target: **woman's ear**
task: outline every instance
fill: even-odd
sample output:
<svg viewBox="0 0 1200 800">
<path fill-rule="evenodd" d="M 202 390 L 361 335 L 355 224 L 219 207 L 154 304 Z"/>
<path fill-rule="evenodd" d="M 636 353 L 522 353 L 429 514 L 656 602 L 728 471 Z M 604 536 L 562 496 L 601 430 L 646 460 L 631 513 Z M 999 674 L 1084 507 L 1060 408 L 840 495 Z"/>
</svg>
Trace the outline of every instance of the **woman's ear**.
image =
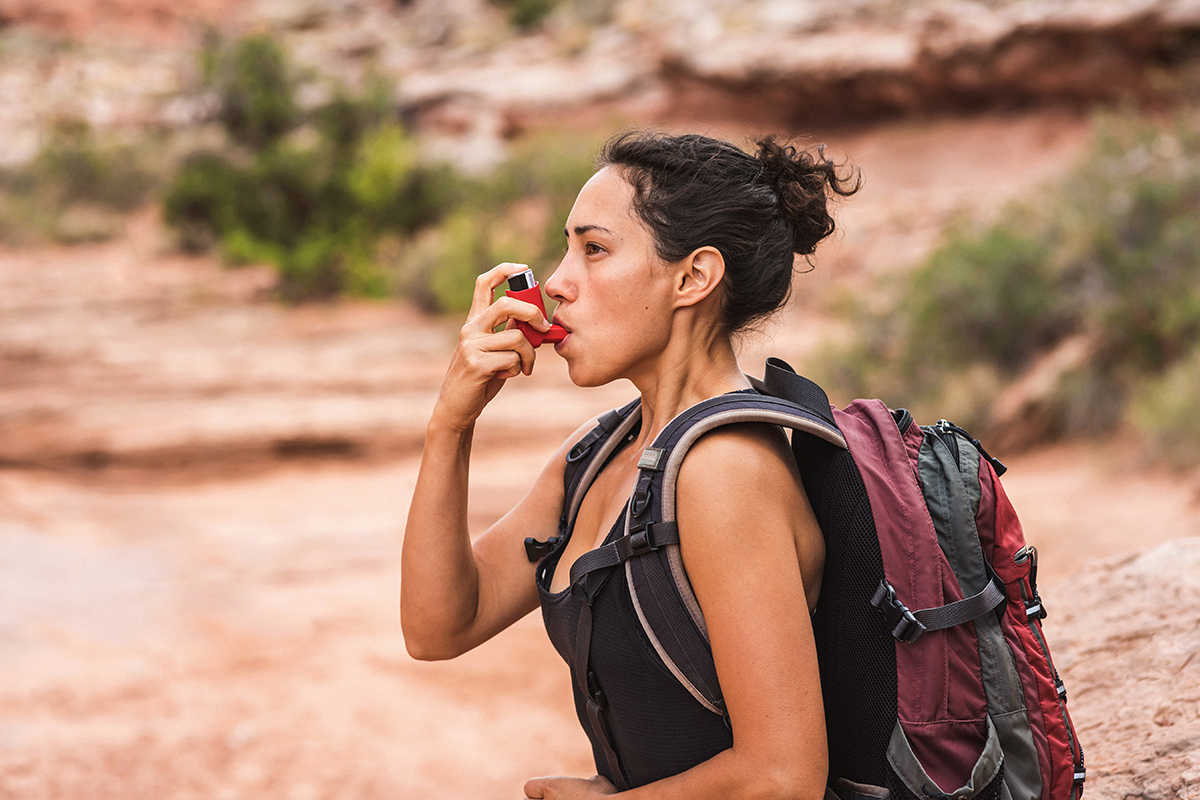
<svg viewBox="0 0 1200 800">
<path fill-rule="evenodd" d="M 705 246 L 698 249 L 681 261 L 677 272 L 676 295 L 679 306 L 688 306 L 696 304 L 713 293 L 724 277 L 725 267 L 724 259 L 719 250 L 710 246 Z"/>
</svg>

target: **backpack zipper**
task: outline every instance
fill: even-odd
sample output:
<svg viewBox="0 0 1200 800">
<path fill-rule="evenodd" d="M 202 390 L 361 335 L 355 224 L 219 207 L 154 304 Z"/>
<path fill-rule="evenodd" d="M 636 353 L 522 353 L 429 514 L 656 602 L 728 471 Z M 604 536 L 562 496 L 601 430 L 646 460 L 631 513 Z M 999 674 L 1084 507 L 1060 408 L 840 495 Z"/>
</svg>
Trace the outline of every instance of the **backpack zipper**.
<svg viewBox="0 0 1200 800">
<path fill-rule="evenodd" d="M 990 463 L 997 477 L 1002 476 L 1008 469 L 1004 463 L 990 454 L 977 439 L 964 429 L 945 419 L 940 419 L 932 428 L 947 440 L 953 439 L 954 434 L 960 435 L 972 444 L 975 449 Z M 953 448 L 957 455 L 957 447 Z"/>
<path fill-rule="evenodd" d="M 1021 565 L 1030 562 L 1029 576 L 1018 584 L 1026 607 L 1027 623 L 1047 664 L 1050 668 L 1055 686 L 1057 703 L 1061 714 L 1068 740 L 1068 744 L 1075 763 L 1071 796 L 1072 800 L 1082 796 L 1082 784 L 1086 774 L 1082 744 L 1075 739 L 1066 707 L 1066 691 L 1065 686 L 1054 664 L 1041 629 L 1040 620 L 1047 616 L 1036 588 L 1037 552 L 1035 546 L 1027 544 L 1015 552 L 1013 558 L 1014 564 Z"/>
</svg>

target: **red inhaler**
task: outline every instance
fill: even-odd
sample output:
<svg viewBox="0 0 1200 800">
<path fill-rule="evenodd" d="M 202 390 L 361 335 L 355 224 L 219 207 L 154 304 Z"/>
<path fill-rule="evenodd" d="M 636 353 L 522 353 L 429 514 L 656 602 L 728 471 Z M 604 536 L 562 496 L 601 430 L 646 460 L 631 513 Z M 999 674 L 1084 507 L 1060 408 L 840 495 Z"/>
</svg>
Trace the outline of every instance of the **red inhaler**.
<svg viewBox="0 0 1200 800">
<path fill-rule="evenodd" d="M 547 319 L 542 293 L 532 271 L 528 269 L 508 277 L 508 287 L 506 295 L 535 305 Z M 517 320 L 516 324 L 533 347 L 537 349 L 543 342 L 557 343 L 563 340 L 568 332 L 559 324 L 552 324 L 549 331 L 544 333 L 525 322 Z"/>
</svg>

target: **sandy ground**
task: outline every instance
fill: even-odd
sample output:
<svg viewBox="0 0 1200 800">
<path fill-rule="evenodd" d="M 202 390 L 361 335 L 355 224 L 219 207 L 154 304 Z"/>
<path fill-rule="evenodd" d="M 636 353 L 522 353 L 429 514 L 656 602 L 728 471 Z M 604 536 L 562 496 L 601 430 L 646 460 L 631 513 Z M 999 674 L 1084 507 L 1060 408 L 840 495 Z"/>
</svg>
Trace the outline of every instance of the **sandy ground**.
<svg viewBox="0 0 1200 800">
<path fill-rule="evenodd" d="M 572 711 L 567 671 L 548 644 L 536 614 L 455 663 L 417 664 L 403 650 L 397 613 L 399 549 L 424 426 L 455 327 L 391 304 L 284 309 L 262 298 L 269 276 L 171 255 L 149 215 L 120 242 L 83 248 L 0 253 L 0 722 L 0 798 L 517 798 L 525 778 L 545 773 L 592 774 L 588 750 Z M 1197 730 L 1193 705 L 1164 702 L 1142 715 L 1135 697 L 1120 728 L 1111 710 L 1139 684 L 1133 648 L 1090 626 L 1088 610 L 1105 603 L 1104 580 L 1127 586 L 1130 560 L 1159 543 L 1200 533 L 1196 487 L 1184 479 L 1140 468 L 1130 442 L 1066 445 L 1010 458 L 1005 483 L 1041 556 L 1050 641 L 1062 640 L 1075 720 L 1086 731 L 1096 796 L 1186 797 L 1200 777 L 1163 782 L 1138 765 L 1158 759 L 1154 736 Z M 847 137 L 840 144 L 864 168 L 868 188 L 845 209 L 842 236 L 801 291 L 852 291 L 926 251 L 944 221 L 962 213 L 986 213 L 1036 186 L 1075 157 L 1087 131 L 1085 123 L 1046 116 L 901 125 Z M 529 381 L 514 381 L 486 413 L 472 466 L 472 528 L 481 532 L 531 480 L 561 436 L 592 413 L 622 402 L 629 386 L 576 391 L 551 355 Z M 803 298 L 778 330 L 746 345 L 749 370 L 769 351 L 800 363 L 823 325 Z M 1161 746 L 1196 751 L 1198 738 L 1176 738 Z"/>
</svg>

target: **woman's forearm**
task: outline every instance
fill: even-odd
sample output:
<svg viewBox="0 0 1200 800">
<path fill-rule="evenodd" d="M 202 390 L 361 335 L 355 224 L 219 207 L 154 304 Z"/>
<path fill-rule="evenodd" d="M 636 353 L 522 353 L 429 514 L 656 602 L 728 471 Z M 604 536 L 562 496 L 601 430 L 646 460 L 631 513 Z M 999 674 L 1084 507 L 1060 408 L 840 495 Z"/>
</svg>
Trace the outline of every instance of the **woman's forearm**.
<svg viewBox="0 0 1200 800">
<path fill-rule="evenodd" d="M 467 523 L 469 464 L 473 429 L 441 424 L 435 419 L 428 425 L 420 469 L 409 511 L 402 550 L 401 579 L 401 624 L 408 650 L 415 658 L 434 659 L 453 657 L 463 651 L 457 641 L 470 626 L 478 612 L 479 580 Z"/>
<path fill-rule="evenodd" d="M 747 759 L 731 748 L 681 774 L 617 795 L 630 800 L 700 800 L 704 798 L 727 800 L 820 800 L 824 793 L 825 767 L 824 753 L 799 754 L 793 759 L 782 758 L 776 753 L 771 758 Z"/>
<path fill-rule="evenodd" d="M 823 797 L 827 764 L 822 741 L 816 752 L 772 753 L 769 757 L 749 758 L 731 748 L 680 774 L 624 792 L 616 793 L 612 785 L 601 778 L 586 779 L 557 777 L 535 778 L 525 784 L 526 797 L 548 800 L 599 800 L 608 796 L 638 800 L 806 800 L 819 800 Z"/>
</svg>

